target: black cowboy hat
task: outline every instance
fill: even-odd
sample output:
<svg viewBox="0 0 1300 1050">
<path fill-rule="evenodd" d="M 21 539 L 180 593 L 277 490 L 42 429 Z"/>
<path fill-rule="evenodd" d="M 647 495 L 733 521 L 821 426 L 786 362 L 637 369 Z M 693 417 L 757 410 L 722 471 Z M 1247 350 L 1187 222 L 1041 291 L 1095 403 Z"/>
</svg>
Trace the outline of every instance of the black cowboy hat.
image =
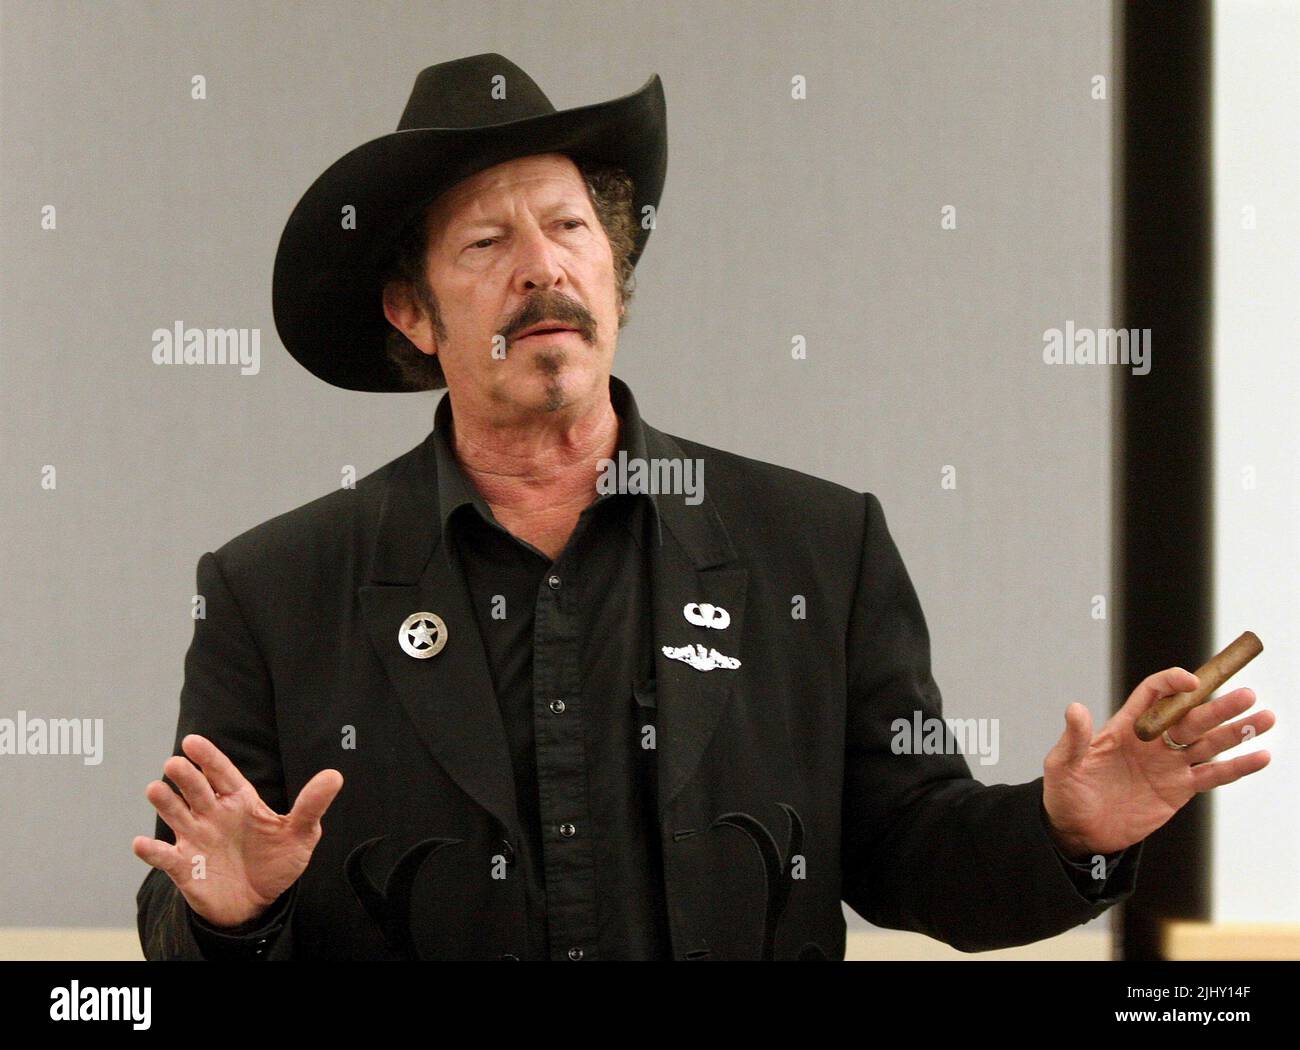
<svg viewBox="0 0 1300 1050">
<path fill-rule="evenodd" d="M 390 326 L 383 314 L 381 276 L 402 230 L 439 194 L 479 171 L 521 156 L 556 152 L 617 165 L 634 179 L 636 216 L 649 204 L 657 210 L 665 176 L 667 155 L 665 103 L 661 79 L 655 74 L 638 90 L 610 101 L 558 111 L 527 73 L 499 54 L 487 53 L 430 66 L 419 73 L 396 132 L 365 143 L 334 162 L 300 199 L 281 234 L 273 275 L 273 313 L 280 340 L 296 360 L 318 377 L 341 388 L 372 392 L 409 390 L 384 352 Z M 631 263 L 638 261 L 651 230 L 638 221 Z"/>
</svg>

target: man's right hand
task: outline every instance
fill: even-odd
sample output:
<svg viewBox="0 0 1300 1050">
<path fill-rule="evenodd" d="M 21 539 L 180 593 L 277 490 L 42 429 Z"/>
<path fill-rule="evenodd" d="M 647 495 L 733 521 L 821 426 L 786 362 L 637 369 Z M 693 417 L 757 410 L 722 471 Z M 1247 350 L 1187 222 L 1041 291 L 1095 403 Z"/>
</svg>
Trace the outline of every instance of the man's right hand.
<svg viewBox="0 0 1300 1050">
<path fill-rule="evenodd" d="M 288 815 L 279 815 L 264 803 L 253 786 L 210 740 L 192 733 L 180 741 L 184 755 L 171 756 L 162 771 L 179 787 L 180 796 L 161 779 L 150 782 L 145 795 L 175 835 L 175 845 L 140 835 L 133 839 L 132 850 L 141 860 L 167 873 L 196 913 L 214 927 L 234 927 L 260 917 L 302 874 L 322 833 L 321 819 L 343 785 L 342 773 L 333 769 L 320 770 L 302 789 Z"/>
</svg>

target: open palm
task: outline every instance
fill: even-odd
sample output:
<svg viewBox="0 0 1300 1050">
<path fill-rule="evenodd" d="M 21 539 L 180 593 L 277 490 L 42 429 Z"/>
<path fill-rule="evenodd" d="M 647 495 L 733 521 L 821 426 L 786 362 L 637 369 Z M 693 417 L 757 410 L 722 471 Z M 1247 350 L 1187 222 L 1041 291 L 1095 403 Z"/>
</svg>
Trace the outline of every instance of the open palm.
<svg viewBox="0 0 1300 1050">
<path fill-rule="evenodd" d="M 148 784 L 146 795 L 175 834 L 176 844 L 140 836 L 132 841 L 133 852 L 148 863 L 168 873 L 193 910 L 214 926 L 235 926 L 263 914 L 302 874 L 322 833 L 321 818 L 342 786 L 343 778 L 337 770 L 322 770 L 303 787 L 289 815 L 280 815 L 269 807 L 226 755 L 204 737 L 192 733 L 182 740 L 183 755 L 172 756 L 164 765 L 164 773 L 179 787 L 180 796 L 160 779 Z"/>
<path fill-rule="evenodd" d="M 1066 729 L 1044 761 L 1044 804 L 1056 839 L 1070 856 L 1113 853 L 1139 842 L 1168 821 L 1193 795 L 1231 782 L 1265 767 L 1270 759 L 1268 751 L 1257 751 L 1222 762 L 1209 761 L 1215 756 L 1268 730 L 1276 722 L 1272 712 L 1265 709 L 1231 724 L 1226 722 L 1254 705 L 1255 693 L 1242 687 L 1192 709 L 1168 731 L 1174 742 L 1192 744 L 1185 750 L 1172 750 L 1163 740 L 1143 741 L 1134 732 L 1134 723 L 1157 698 L 1197 688 L 1197 676 L 1178 666 L 1148 676 L 1094 738 L 1090 713 L 1085 705 L 1075 702 L 1066 709 Z"/>
</svg>

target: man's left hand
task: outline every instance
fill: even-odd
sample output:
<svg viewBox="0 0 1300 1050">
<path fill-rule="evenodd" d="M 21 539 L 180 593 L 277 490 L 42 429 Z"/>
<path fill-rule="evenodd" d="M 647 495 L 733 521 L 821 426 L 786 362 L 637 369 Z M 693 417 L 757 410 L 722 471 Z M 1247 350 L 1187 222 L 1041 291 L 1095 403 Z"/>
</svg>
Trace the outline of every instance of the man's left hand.
<svg viewBox="0 0 1300 1050">
<path fill-rule="evenodd" d="M 1071 860 L 1114 853 L 1140 841 L 1162 826 L 1194 795 L 1237 780 L 1267 766 L 1270 753 L 1260 750 L 1221 762 L 1209 761 L 1215 756 L 1269 730 L 1276 718 L 1267 708 L 1230 724 L 1224 724 L 1252 706 L 1256 698 L 1251 688 L 1239 688 L 1193 708 L 1168 731 L 1175 743 L 1192 745 L 1185 750 L 1170 749 L 1161 737 L 1145 743 L 1134 732 L 1134 722 L 1160 697 L 1198 688 L 1198 677 L 1179 666 L 1148 676 L 1094 738 L 1091 715 L 1085 704 L 1074 702 L 1065 709 L 1066 730 L 1044 760 L 1044 802 L 1055 842 Z"/>
</svg>

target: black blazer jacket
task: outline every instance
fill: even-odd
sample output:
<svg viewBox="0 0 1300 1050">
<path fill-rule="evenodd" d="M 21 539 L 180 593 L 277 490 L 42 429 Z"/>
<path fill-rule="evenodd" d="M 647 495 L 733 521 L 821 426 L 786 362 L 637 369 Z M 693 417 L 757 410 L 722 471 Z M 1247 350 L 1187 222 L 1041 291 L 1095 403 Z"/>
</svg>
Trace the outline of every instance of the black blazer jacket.
<svg viewBox="0 0 1300 1050">
<path fill-rule="evenodd" d="M 645 423 L 650 457 L 703 459 L 706 498 L 696 506 L 679 496 L 656 496 L 664 526 L 653 559 L 659 818 L 672 949 L 675 959 L 843 959 L 846 930 L 841 901 L 878 926 L 919 931 L 968 953 L 1028 943 L 1088 921 L 1132 892 L 1141 844 L 1131 850 L 1099 901 L 1083 897 L 1067 875 L 1042 821 L 1042 778 L 1020 785 L 979 784 L 961 754 L 894 754 L 894 719 L 943 717 L 922 610 L 875 495 L 659 432 Z M 502 842 L 521 839 L 505 733 L 467 591 L 443 556 L 432 433 L 422 444 L 357 482 L 255 527 L 198 560 L 197 585 L 207 604 L 187 652 L 176 742 L 192 731 L 215 741 L 278 812 L 286 812 L 307 780 L 323 768 L 340 768 L 346 783 L 323 820 L 323 836 L 295 889 L 288 921 L 264 959 L 499 959 L 520 953 L 525 935 L 524 887 L 501 866 Z M 149 959 L 202 959 L 184 900 L 164 871 L 150 870 L 137 896 L 141 944 Z M 449 625 L 447 646 L 433 659 L 413 659 L 399 647 L 398 630 L 417 611 L 434 611 Z M 741 662 L 702 672 L 662 651 L 697 643 Z M 691 624 L 682 613 L 688 603 L 712 603 L 731 615 L 724 630 Z M 159 818 L 155 835 L 174 841 Z"/>
</svg>

